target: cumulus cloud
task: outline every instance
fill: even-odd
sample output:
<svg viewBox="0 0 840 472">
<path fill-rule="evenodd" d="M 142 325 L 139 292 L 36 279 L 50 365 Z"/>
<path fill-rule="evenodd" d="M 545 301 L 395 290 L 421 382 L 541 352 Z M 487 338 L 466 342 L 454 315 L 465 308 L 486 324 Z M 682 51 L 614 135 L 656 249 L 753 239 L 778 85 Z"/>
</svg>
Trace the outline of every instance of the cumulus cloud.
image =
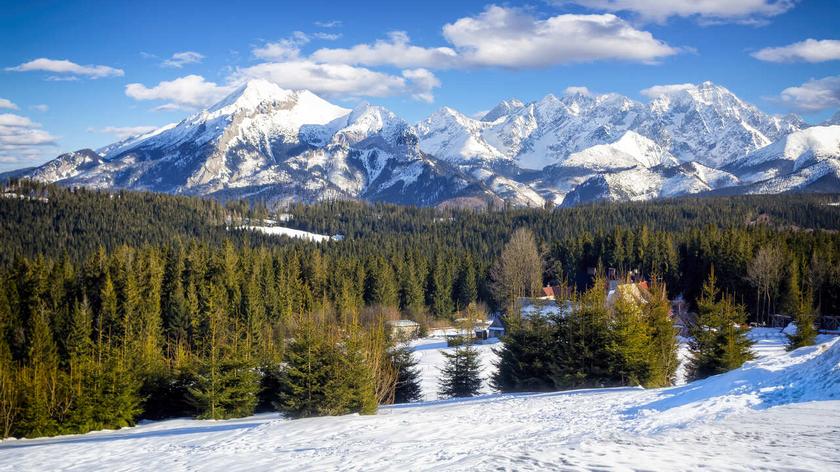
<svg viewBox="0 0 840 472">
<path fill-rule="evenodd" d="M 199 63 L 206 57 L 198 52 L 191 51 L 175 52 L 170 58 L 162 62 L 161 66 L 173 68 L 181 68 L 185 65 Z"/>
<path fill-rule="evenodd" d="M 316 62 L 374 66 L 389 65 L 402 68 L 409 67 L 421 67 L 444 68 L 451 67 L 456 64 L 458 60 L 457 53 L 452 49 L 447 47 L 427 48 L 411 45 L 409 36 L 405 32 L 397 31 L 388 33 L 387 39 L 377 41 L 372 44 L 359 44 L 349 48 L 323 48 L 316 51 L 309 58 Z"/>
<path fill-rule="evenodd" d="M 783 90 L 780 95 L 780 100 L 790 108 L 808 112 L 813 112 L 840 107 L 840 75 L 835 76 L 830 76 L 819 79 L 812 79 L 799 86 L 790 87 Z"/>
<path fill-rule="evenodd" d="M 815 63 L 836 60 L 840 60 L 840 40 L 824 40 L 806 39 L 806 40 L 781 47 L 771 47 L 762 49 L 752 54 L 753 57 L 763 61 L 780 63 L 791 62 L 804 62 Z"/>
<path fill-rule="evenodd" d="M 189 75 L 169 81 L 163 81 L 151 88 L 139 83 L 128 84 L 125 89 L 125 94 L 136 100 L 154 100 L 169 101 L 164 105 L 157 108 L 160 110 L 189 109 L 199 109 L 210 105 L 218 101 L 233 89 L 229 86 L 220 86 L 213 82 L 206 81 L 201 75 Z"/>
<path fill-rule="evenodd" d="M 403 70 L 400 76 L 343 64 L 324 64 L 306 60 L 264 63 L 237 70 L 230 79 L 232 83 L 240 83 L 253 78 L 262 78 L 275 83 L 281 87 L 291 89 L 307 89 L 319 95 L 344 97 L 345 96 L 358 97 L 362 96 L 383 97 L 399 95 L 410 95 L 418 99 L 429 101 L 432 97 L 432 90 L 440 84 L 436 77 L 426 69 Z"/>
<path fill-rule="evenodd" d="M 465 62 L 475 66 L 496 66 L 512 68 L 539 67 L 561 64 L 611 59 L 651 63 L 680 51 L 655 38 L 649 32 L 638 30 L 622 19 L 612 14 L 594 15 L 563 14 L 539 20 L 523 10 L 492 5 L 476 16 L 462 18 L 443 27 L 443 35 L 458 51 Z"/>
<path fill-rule="evenodd" d="M 36 104 L 31 106 L 30 107 L 30 108 L 36 111 L 41 112 L 46 112 L 49 110 L 49 106 L 46 104 Z"/>
<path fill-rule="evenodd" d="M 124 70 L 103 65 L 80 65 L 68 60 L 57 60 L 45 58 L 40 58 L 12 67 L 5 68 L 8 71 L 22 72 L 35 71 L 42 71 L 60 74 L 68 74 L 64 77 L 84 76 L 94 79 L 106 77 L 120 77 L 124 75 Z"/>
<path fill-rule="evenodd" d="M 300 55 L 300 48 L 310 41 L 309 36 L 300 31 L 295 31 L 290 37 L 274 42 L 269 42 L 252 50 L 254 56 L 261 59 L 277 61 L 292 60 L 297 59 Z"/>
<path fill-rule="evenodd" d="M 349 48 L 321 48 L 308 57 L 315 62 L 373 66 L 389 65 L 401 68 L 419 67 L 441 69 L 459 67 L 498 67 L 518 68 L 541 67 L 559 64 L 600 60 L 624 60 L 642 62 L 652 62 L 674 54 L 680 51 L 653 37 L 651 33 L 639 30 L 614 15 L 559 15 L 540 20 L 522 9 L 491 5 L 477 16 L 465 17 L 443 27 L 443 35 L 452 46 L 426 47 L 414 45 L 406 33 L 399 31 L 389 33 L 386 38 L 370 43 L 358 44 Z"/>
<path fill-rule="evenodd" d="M 3 98 L 0 98 L 0 108 L 7 109 L 15 110 L 19 109 L 17 105 L 11 101 L 7 99 Z"/>
<path fill-rule="evenodd" d="M 771 17 L 781 14 L 792 8 L 798 0 L 640 0 L 561 0 L 553 3 L 574 3 L 591 9 L 614 12 L 631 12 L 649 21 L 662 22 L 671 17 L 697 17 L 706 22 L 721 22 L 760 23 Z"/>
<path fill-rule="evenodd" d="M 158 128 L 154 126 L 135 126 L 123 127 L 107 126 L 109 127 L 97 128 L 89 128 L 88 131 L 91 132 L 109 134 L 115 136 L 117 139 L 122 140 L 135 136 L 146 134 Z"/>
<path fill-rule="evenodd" d="M 564 89 L 564 95 L 576 95 L 578 94 L 586 96 L 592 95 L 590 91 L 587 87 L 583 86 L 569 86 Z"/>
<path fill-rule="evenodd" d="M 673 84 L 657 85 L 641 90 L 640 94 L 652 99 L 664 95 L 668 95 L 682 91 L 691 89 L 697 87 L 693 84 L 689 83 L 684 83 L 682 84 Z"/>
<path fill-rule="evenodd" d="M 0 115 L 0 162 L 7 164 L 29 164 L 34 160 L 43 157 L 44 151 L 56 145 L 57 138 L 41 128 L 40 124 L 32 121 L 27 117 L 7 113 Z"/>
</svg>

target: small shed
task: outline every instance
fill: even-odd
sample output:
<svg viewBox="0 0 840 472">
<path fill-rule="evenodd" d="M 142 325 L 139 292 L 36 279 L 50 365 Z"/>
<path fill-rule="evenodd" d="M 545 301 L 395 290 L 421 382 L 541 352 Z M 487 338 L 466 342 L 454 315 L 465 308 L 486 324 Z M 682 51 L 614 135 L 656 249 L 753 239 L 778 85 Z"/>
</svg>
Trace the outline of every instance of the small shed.
<svg viewBox="0 0 840 472">
<path fill-rule="evenodd" d="M 409 320 L 399 319 L 401 320 L 390 320 L 386 322 L 386 324 L 390 330 L 392 336 L 401 339 L 409 339 L 417 337 L 419 335 L 420 327 L 419 323 Z"/>
</svg>

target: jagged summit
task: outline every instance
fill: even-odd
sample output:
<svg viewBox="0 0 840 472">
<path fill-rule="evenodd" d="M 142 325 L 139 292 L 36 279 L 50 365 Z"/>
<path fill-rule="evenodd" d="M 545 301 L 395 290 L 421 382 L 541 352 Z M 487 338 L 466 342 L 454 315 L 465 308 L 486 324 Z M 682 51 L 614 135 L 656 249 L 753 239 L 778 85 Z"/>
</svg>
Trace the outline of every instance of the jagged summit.
<svg viewBox="0 0 840 472">
<path fill-rule="evenodd" d="M 481 121 L 489 122 L 493 122 L 501 117 L 506 116 L 525 107 L 525 104 L 519 100 L 514 98 L 515 99 L 504 100 L 482 116 Z"/>
</svg>

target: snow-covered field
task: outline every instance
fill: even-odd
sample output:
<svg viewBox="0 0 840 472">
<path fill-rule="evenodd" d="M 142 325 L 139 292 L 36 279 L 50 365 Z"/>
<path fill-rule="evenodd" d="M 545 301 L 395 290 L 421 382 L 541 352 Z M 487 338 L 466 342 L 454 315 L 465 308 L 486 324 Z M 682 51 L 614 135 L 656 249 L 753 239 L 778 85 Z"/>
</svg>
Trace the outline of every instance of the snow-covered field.
<svg viewBox="0 0 840 472">
<path fill-rule="evenodd" d="M 0 442 L 0 470 L 355 470 L 476 470 L 480 469 L 651 470 L 840 470 L 840 340 L 823 337 L 820 344 L 785 354 L 779 330 L 754 330 L 760 358 L 726 374 L 668 389 L 617 388 L 538 394 L 488 394 L 467 400 L 443 400 L 383 407 L 377 415 L 285 420 L 275 413 L 228 421 L 173 420 L 150 423 L 127 429 L 36 440 L 12 440 Z M 442 361 L 443 339 L 416 340 L 426 398 L 435 398 L 435 370 Z M 480 346 L 486 369 L 492 360 L 492 344 Z"/>
<path fill-rule="evenodd" d="M 333 239 L 332 237 L 328 236 L 290 228 L 278 226 L 242 226 L 241 229 L 255 231 L 271 235 L 278 235 L 308 240 L 316 242 L 321 242 Z"/>
</svg>

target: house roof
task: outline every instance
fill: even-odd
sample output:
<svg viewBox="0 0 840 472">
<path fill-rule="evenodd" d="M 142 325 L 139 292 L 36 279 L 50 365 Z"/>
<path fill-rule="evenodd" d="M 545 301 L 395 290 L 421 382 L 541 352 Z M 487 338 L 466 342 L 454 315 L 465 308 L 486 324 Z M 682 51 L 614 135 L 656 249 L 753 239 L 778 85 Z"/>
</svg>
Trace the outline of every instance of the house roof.
<svg viewBox="0 0 840 472">
<path fill-rule="evenodd" d="M 402 320 L 392 320 L 386 321 L 386 324 L 393 327 L 414 327 L 419 326 L 419 323 L 411 320 L 406 320 L 400 319 Z"/>
</svg>

